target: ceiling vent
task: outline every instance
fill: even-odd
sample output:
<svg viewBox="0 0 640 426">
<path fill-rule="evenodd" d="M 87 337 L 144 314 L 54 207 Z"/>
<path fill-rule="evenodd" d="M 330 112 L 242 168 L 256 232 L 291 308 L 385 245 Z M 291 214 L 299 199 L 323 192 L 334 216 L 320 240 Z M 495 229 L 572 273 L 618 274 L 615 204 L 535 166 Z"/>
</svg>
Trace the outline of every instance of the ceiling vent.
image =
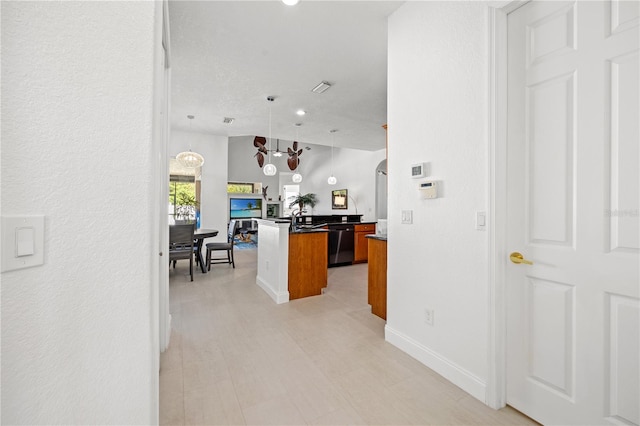
<svg viewBox="0 0 640 426">
<path fill-rule="evenodd" d="M 233 123 L 235 119 L 233 118 L 228 117 L 224 117 L 223 122 L 223 123 L 227 124 L 231 124 Z"/>
<path fill-rule="evenodd" d="M 331 84 L 326 81 L 323 81 L 320 83 L 311 90 L 312 92 L 317 93 L 322 93 L 329 89 L 331 86 Z"/>
</svg>

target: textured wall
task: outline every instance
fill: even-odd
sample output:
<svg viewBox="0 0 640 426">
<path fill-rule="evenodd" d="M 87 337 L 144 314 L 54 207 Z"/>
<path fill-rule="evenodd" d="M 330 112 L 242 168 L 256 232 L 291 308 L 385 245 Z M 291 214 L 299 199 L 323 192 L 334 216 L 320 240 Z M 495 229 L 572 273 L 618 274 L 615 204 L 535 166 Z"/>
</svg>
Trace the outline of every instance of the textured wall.
<svg viewBox="0 0 640 426">
<path fill-rule="evenodd" d="M 363 220 L 375 220 L 375 170 L 377 166 L 385 157 L 385 150 L 371 151 L 335 148 L 333 172 L 339 182 L 334 186 L 327 185 L 327 179 L 331 173 L 331 153 L 330 146 L 307 144 L 302 146 L 311 146 L 311 150 L 305 150 L 300 158 L 301 162 L 299 170 L 303 177 L 300 189 L 302 193 L 316 193 L 319 202 L 313 210 L 313 214 L 327 214 L 356 213 L 354 202 L 350 198 L 347 211 L 331 209 L 331 190 L 347 188 L 350 196 L 355 198 L 359 214 L 364 214 Z M 237 137 L 230 138 L 229 151 L 229 179 L 239 181 L 261 181 L 264 185 L 268 185 L 269 196 L 276 200 L 278 196 L 278 178 L 265 177 L 253 156 L 256 151 L 252 144 L 253 138 Z M 279 159 L 272 158 L 272 162 L 277 166 L 279 172 L 291 172 L 285 162 L 285 155 Z M 280 149 L 286 149 L 286 143 L 281 143 Z M 380 132 L 385 132 L 381 127 Z"/>
<path fill-rule="evenodd" d="M 2 424 L 148 424 L 157 421 L 157 373 L 153 367 L 157 352 L 152 336 L 150 219 L 156 212 L 151 182 L 154 41 L 157 37 L 157 2 L 10 2 L 2 1 L 2 214 L 45 214 L 45 265 L 2 274 Z"/>
<path fill-rule="evenodd" d="M 228 163 L 228 180 L 238 182 L 262 182 L 263 187 L 267 185 L 268 197 L 278 200 L 278 175 L 272 177 L 266 176 L 258 165 L 254 156 L 257 150 L 253 145 L 254 136 L 247 136 L 243 137 L 233 137 L 229 138 L 227 165 Z M 289 170 L 285 163 L 284 156 L 279 159 L 272 157 L 272 163 L 277 167 L 279 171 Z M 286 149 L 282 143 L 280 149 Z M 274 143 L 273 149 L 276 148 Z"/>
<path fill-rule="evenodd" d="M 487 255 L 487 233 L 475 230 L 475 212 L 487 209 L 487 45 L 487 6 L 480 2 L 407 2 L 389 18 L 389 60 L 388 111 L 389 133 L 388 312 L 387 337 L 482 400 L 487 373 L 488 283 Z M 417 180 L 410 177 L 410 165 L 419 162 L 429 162 L 430 178 L 440 181 L 440 199 L 421 200 Z M 401 210 L 413 210 L 413 225 L 401 224 Z M 425 308 L 434 309 L 434 326 L 425 324 Z"/>
<path fill-rule="evenodd" d="M 201 228 L 213 228 L 222 231 L 217 237 L 206 241 L 226 241 L 226 232 L 228 217 L 228 206 L 226 206 L 227 174 L 227 163 L 228 137 L 191 132 L 183 132 L 171 130 L 169 146 L 169 156 L 174 157 L 180 152 L 191 149 L 203 155 L 205 162 L 202 168 L 201 197 Z"/>
</svg>

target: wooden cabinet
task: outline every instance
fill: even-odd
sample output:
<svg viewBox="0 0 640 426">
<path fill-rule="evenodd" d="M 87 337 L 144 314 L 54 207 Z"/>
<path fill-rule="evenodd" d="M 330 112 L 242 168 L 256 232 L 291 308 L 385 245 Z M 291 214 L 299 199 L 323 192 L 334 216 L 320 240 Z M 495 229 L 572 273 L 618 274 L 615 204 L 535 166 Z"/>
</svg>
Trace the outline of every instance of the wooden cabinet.
<svg viewBox="0 0 640 426">
<path fill-rule="evenodd" d="M 367 262 L 368 258 L 368 240 L 365 235 L 375 234 L 376 228 L 376 224 L 357 224 L 354 228 L 354 238 L 355 242 L 354 253 L 354 259 L 353 263 L 358 263 Z"/>
<path fill-rule="evenodd" d="M 327 286 L 328 241 L 328 232 L 304 232 L 302 233 L 290 233 L 289 238 L 288 286 L 289 296 L 290 300 L 321 294 L 323 288 Z"/>
<path fill-rule="evenodd" d="M 371 312 L 376 315 L 386 320 L 387 302 L 387 241 L 374 238 L 368 238 L 369 242 L 368 247 L 369 260 L 368 269 L 368 302 L 371 306 Z"/>
</svg>

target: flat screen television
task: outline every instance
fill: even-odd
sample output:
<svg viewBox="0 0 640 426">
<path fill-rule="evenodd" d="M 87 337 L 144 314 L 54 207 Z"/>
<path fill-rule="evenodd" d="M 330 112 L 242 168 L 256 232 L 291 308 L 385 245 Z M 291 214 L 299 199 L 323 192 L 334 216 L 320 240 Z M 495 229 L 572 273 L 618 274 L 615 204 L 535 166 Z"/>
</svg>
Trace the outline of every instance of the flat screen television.
<svg viewBox="0 0 640 426">
<path fill-rule="evenodd" d="M 230 198 L 230 219 L 262 218 L 262 198 Z"/>
</svg>

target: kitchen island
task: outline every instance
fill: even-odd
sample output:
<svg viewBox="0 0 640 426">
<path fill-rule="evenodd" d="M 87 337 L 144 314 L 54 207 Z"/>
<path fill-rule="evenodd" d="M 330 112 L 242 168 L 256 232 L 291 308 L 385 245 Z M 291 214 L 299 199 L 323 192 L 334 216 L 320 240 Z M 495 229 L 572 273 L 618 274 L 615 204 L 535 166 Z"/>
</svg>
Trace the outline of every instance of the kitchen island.
<svg viewBox="0 0 640 426">
<path fill-rule="evenodd" d="M 257 252 L 257 269 L 256 284 L 262 288 L 277 304 L 285 303 L 293 299 L 321 294 L 323 289 L 327 284 L 327 274 L 328 232 L 324 229 L 306 229 L 290 232 L 290 222 L 286 220 L 257 220 L 260 239 Z"/>
</svg>

